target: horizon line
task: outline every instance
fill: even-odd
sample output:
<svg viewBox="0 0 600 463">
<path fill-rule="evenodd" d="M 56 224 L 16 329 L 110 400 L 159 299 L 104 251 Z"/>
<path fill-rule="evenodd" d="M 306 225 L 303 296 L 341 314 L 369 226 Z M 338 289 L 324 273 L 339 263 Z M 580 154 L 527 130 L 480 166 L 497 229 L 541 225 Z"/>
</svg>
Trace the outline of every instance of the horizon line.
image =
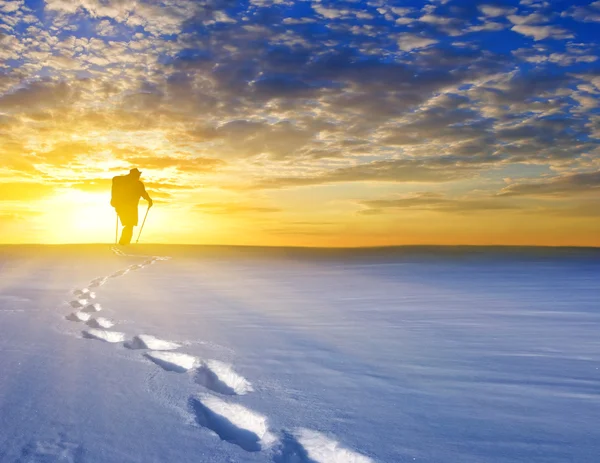
<svg viewBox="0 0 600 463">
<path fill-rule="evenodd" d="M 222 244 L 182 243 L 166 243 L 162 242 L 150 243 L 140 243 L 123 246 L 112 243 L 91 242 L 87 243 L 0 243 L 0 246 L 46 246 L 50 247 L 69 246 L 116 246 L 120 248 L 130 249 L 145 246 L 192 246 L 212 248 L 222 247 L 233 248 L 261 248 L 284 249 L 305 249 L 328 250 L 359 250 L 363 249 L 367 250 L 399 248 L 538 248 L 542 249 L 546 248 L 553 249 L 589 249 L 600 250 L 600 245 L 596 246 L 592 245 L 547 245 L 525 244 L 404 244 L 361 246 L 313 246 L 291 245 L 268 245 Z"/>
</svg>

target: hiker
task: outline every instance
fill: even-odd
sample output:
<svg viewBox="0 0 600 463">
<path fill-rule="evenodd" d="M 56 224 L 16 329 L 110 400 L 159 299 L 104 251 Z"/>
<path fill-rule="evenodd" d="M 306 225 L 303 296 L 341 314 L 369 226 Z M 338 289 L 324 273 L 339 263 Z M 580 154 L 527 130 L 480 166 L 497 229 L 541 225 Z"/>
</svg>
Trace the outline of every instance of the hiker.
<svg viewBox="0 0 600 463">
<path fill-rule="evenodd" d="M 148 203 L 150 208 L 154 204 L 146 191 L 144 185 L 140 180 L 141 172 L 136 168 L 132 168 L 127 176 L 115 176 L 112 180 L 112 195 L 110 204 L 114 207 L 123 227 L 119 244 L 126 245 L 130 243 L 133 235 L 133 227 L 138 226 L 138 206 L 140 198 L 144 198 Z"/>
</svg>

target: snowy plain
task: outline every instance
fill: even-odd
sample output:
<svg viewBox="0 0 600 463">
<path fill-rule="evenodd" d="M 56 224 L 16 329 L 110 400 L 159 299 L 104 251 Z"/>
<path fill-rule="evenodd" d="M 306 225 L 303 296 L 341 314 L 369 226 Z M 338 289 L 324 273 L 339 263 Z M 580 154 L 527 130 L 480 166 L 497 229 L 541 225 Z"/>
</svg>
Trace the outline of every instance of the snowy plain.
<svg viewBox="0 0 600 463">
<path fill-rule="evenodd" d="M 147 462 L 395 463 L 406 462 L 509 463 L 599 462 L 600 456 L 600 251 L 591 249 L 471 248 L 404 248 L 354 251 L 141 245 L 118 249 L 105 245 L 74 246 L 0 246 L 0 462 Z"/>
</svg>

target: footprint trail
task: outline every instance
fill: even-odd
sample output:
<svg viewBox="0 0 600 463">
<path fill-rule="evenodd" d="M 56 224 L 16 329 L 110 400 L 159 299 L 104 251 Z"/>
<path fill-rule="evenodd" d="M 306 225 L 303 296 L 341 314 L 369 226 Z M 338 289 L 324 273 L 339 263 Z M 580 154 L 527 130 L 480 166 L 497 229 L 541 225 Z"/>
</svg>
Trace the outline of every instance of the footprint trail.
<svg viewBox="0 0 600 463">
<path fill-rule="evenodd" d="M 82 337 L 112 344 L 121 344 L 128 349 L 142 351 L 141 355 L 168 372 L 190 375 L 192 383 L 202 387 L 206 392 L 193 394 L 188 401 L 188 406 L 198 426 L 209 430 L 223 440 L 248 452 L 267 452 L 273 463 L 376 463 L 371 458 L 347 449 L 331 438 L 313 430 L 302 428 L 291 431 L 285 429 L 275 432 L 269 430 L 268 418 L 233 401 L 236 397 L 254 392 L 251 382 L 236 372 L 232 365 L 216 360 L 205 360 L 189 354 L 175 351 L 182 348 L 182 344 L 146 334 L 139 334 L 126 341 L 126 333 L 108 330 L 116 325 L 114 321 L 94 315 L 103 310 L 93 290 L 101 287 L 112 279 L 124 277 L 131 272 L 139 271 L 150 265 L 172 258 L 165 256 L 144 256 L 127 254 L 114 246 L 111 251 L 118 256 L 144 258 L 142 262 L 94 279 L 86 287 L 72 291 L 73 299 L 67 303 L 75 311 L 64 317 L 71 322 L 84 323 L 89 328 L 82 331 Z M 230 397 L 227 402 L 223 397 Z"/>
</svg>

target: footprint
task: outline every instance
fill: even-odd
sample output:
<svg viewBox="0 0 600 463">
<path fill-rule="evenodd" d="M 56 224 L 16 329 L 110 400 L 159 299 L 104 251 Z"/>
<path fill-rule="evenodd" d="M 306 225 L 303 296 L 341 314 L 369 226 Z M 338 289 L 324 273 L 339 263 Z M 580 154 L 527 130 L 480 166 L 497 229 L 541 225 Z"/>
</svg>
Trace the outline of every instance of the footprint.
<svg viewBox="0 0 600 463">
<path fill-rule="evenodd" d="M 80 445 L 70 441 L 62 432 L 58 437 L 51 439 L 45 439 L 33 440 L 23 448 L 17 461 L 18 463 L 45 462 L 82 463 L 85 459 L 85 449 Z"/>
<path fill-rule="evenodd" d="M 83 312 L 90 313 L 95 313 L 101 311 L 102 309 L 101 305 L 97 303 L 93 303 L 95 304 L 90 304 L 86 306 L 82 310 Z"/>
<path fill-rule="evenodd" d="M 129 271 L 129 269 L 125 269 L 116 272 L 108 276 L 107 278 L 116 278 L 124 275 L 128 273 Z"/>
<path fill-rule="evenodd" d="M 75 312 L 66 316 L 65 318 L 70 321 L 81 322 L 86 322 L 90 320 L 91 316 L 89 313 L 81 312 Z"/>
<path fill-rule="evenodd" d="M 74 291 L 73 290 L 73 295 L 79 298 L 88 299 L 95 299 L 96 295 L 95 293 L 90 291 L 87 287 L 83 289 L 78 289 Z"/>
<path fill-rule="evenodd" d="M 310 458 L 305 448 L 298 441 L 294 435 L 284 430 L 278 449 L 275 452 L 273 463 L 318 463 L 317 461 Z"/>
<path fill-rule="evenodd" d="M 195 382 L 215 392 L 225 395 L 243 395 L 253 391 L 251 383 L 243 377 L 236 373 L 230 365 L 225 363 L 214 360 L 210 360 L 203 363 L 197 370 L 195 376 Z"/>
<path fill-rule="evenodd" d="M 146 353 L 145 356 L 164 369 L 170 371 L 181 373 L 186 372 L 198 366 L 199 362 L 199 359 L 190 355 L 181 353 L 167 352 L 152 351 Z"/>
<path fill-rule="evenodd" d="M 123 333 L 111 331 L 95 329 L 91 329 L 82 332 L 83 336 L 90 339 L 94 339 L 104 341 L 110 343 L 119 343 L 125 341 L 125 334 Z"/>
<path fill-rule="evenodd" d="M 87 288 L 95 288 L 99 287 L 103 285 L 107 282 L 108 278 L 109 277 L 102 277 L 91 281 Z"/>
<path fill-rule="evenodd" d="M 88 314 L 84 314 L 88 316 L 88 320 L 87 325 L 93 328 L 110 328 L 114 326 L 114 322 L 108 319 L 100 317 L 94 319 L 90 319 L 90 315 Z"/>
<path fill-rule="evenodd" d="M 201 395 L 190 398 L 190 405 L 195 415 L 198 424 L 213 431 L 223 440 L 236 445 L 249 452 L 258 452 L 270 446 L 274 441 L 274 436 L 269 432 L 267 418 L 241 405 L 229 403 L 210 395 Z"/>
<path fill-rule="evenodd" d="M 76 300 L 70 301 L 69 304 L 72 308 L 79 309 L 84 307 L 88 304 L 88 300 L 86 299 L 78 299 Z"/>
<path fill-rule="evenodd" d="M 156 351 L 160 351 L 173 350 L 178 349 L 182 345 L 169 341 L 162 340 L 150 335 L 146 335 L 142 334 L 134 337 L 130 342 L 126 343 L 126 347 L 133 349 L 148 349 Z"/>
<path fill-rule="evenodd" d="M 318 432 L 308 429 L 300 428 L 292 434 L 285 433 L 281 443 L 281 447 L 274 457 L 274 463 L 338 463 L 374 463 L 374 460 L 365 456 L 342 447 L 339 443 Z"/>
</svg>

